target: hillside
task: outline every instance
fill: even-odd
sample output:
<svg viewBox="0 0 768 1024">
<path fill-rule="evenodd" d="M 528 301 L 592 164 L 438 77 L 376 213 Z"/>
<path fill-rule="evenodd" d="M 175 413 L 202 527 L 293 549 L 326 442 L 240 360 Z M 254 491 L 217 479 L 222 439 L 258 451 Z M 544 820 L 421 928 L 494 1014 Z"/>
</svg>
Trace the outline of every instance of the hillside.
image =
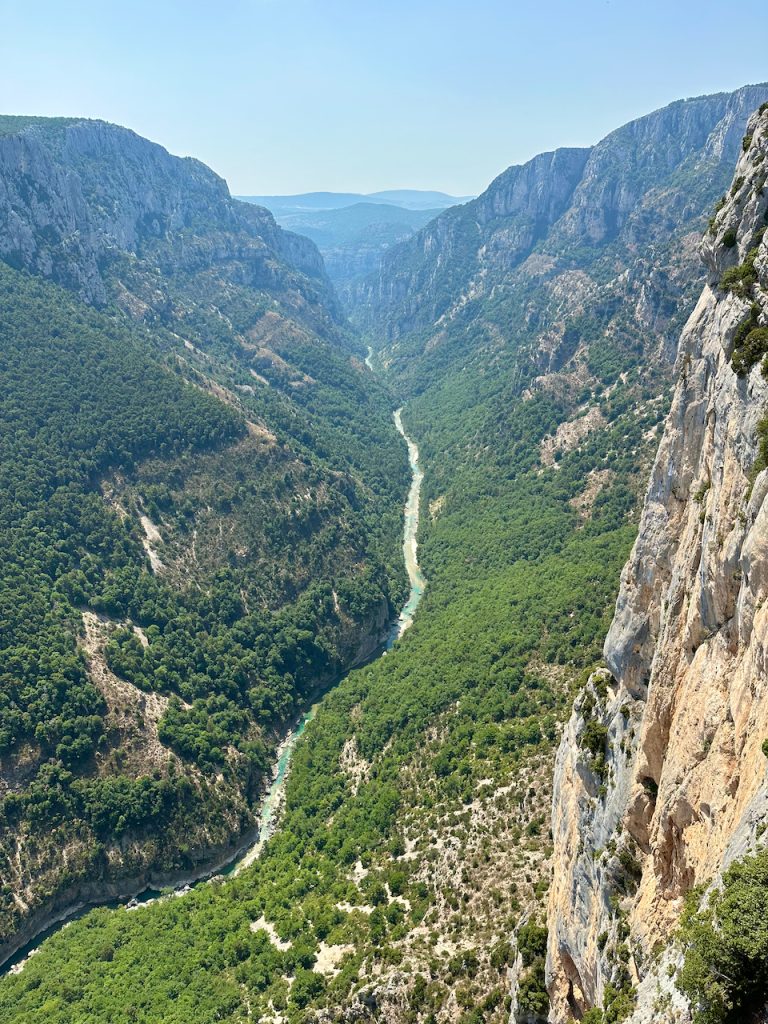
<svg viewBox="0 0 768 1024">
<path fill-rule="evenodd" d="M 279 1021 L 496 1024 L 545 1020 L 550 1010 L 544 975 L 548 944 L 554 1014 L 568 1012 L 568 978 L 551 974 L 562 927 L 554 917 L 549 938 L 544 917 L 554 858 L 548 832 L 555 752 L 573 697 L 600 659 L 624 564 L 637 533 L 642 496 L 675 379 L 675 342 L 706 277 L 696 253 L 716 199 L 729 188 L 749 113 L 768 97 L 768 87 L 751 87 L 732 94 L 681 102 L 620 129 L 590 151 L 560 151 L 504 173 L 474 207 L 474 228 L 459 209 L 444 214 L 385 260 L 383 273 L 359 293 L 358 318 L 375 350 L 373 360 L 405 403 L 403 418 L 419 445 L 425 470 L 419 554 L 429 584 L 412 629 L 388 656 L 347 676 L 323 702 L 295 754 L 281 829 L 252 868 L 235 879 L 133 911 L 97 911 L 54 936 L 20 973 L 0 984 L 0 1007 L 11 1022 L 44 1014 L 52 1024 L 67 1024 L 87 1012 L 94 1021 Z M 748 220 L 737 231 L 733 203 L 726 200 L 712 228 L 720 242 L 735 231 L 727 298 L 729 330 L 752 315 L 745 291 L 753 288 Z M 613 781 L 606 765 L 618 760 L 595 719 L 583 745 L 585 763 L 604 773 L 584 812 L 597 813 Z M 563 884 L 574 844 L 562 844 L 556 829 L 556 886 L 566 922 L 578 918 L 566 908 Z M 733 405 L 752 441 L 738 445 L 743 466 L 754 459 L 756 417 Z M 740 336 L 744 359 L 762 339 L 759 309 Z M 584 928 L 562 947 L 575 963 L 583 942 L 603 943 L 595 928 Z M 697 501 L 686 505 L 692 527 L 709 499 L 703 477 Z M 751 171 L 735 190 L 754 214 Z M 711 620 L 711 604 L 700 601 L 697 623 Z M 611 704 L 611 723 L 623 718 L 623 702 Z M 641 613 L 655 623 L 663 603 Z M 682 419 L 695 422 L 696 401 Z"/>
<path fill-rule="evenodd" d="M 214 172 L 110 124 L 6 117 L 0 123 L 0 366 L 3 396 L 0 471 L 3 481 L 0 630 L 2 652 L 0 874 L 0 951 L 7 955 L 58 909 L 185 874 L 230 855 L 255 824 L 254 811 L 280 735 L 316 692 L 377 647 L 406 586 L 398 548 L 408 464 L 391 421 L 391 400 L 365 370 L 312 243 L 282 231 L 267 212 L 235 202 Z"/>
<path fill-rule="evenodd" d="M 733 184 L 717 209 L 701 248 L 708 277 L 682 336 L 676 363 L 674 396 L 647 491 L 636 544 L 624 570 L 615 615 L 605 643 L 607 670 L 593 677 L 574 709 L 558 754 L 553 819 L 556 882 L 552 890 L 548 975 L 556 1022 L 591 1008 L 593 1022 L 613 1020 L 620 1003 L 628 1020 L 717 1022 L 765 1020 L 766 820 L 765 600 L 766 594 L 766 354 L 768 350 L 768 272 L 766 170 L 768 151 L 768 103 L 748 124 Z M 688 907 L 682 934 L 676 935 L 684 905 Z"/>
<path fill-rule="evenodd" d="M 244 197 L 246 201 L 262 205 L 271 211 L 281 226 L 311 238 L 321 252 L 329 276 L 343 298 L 355 282 L 378 269 L 384 253 L 393 245 L 408 238 L 445 208 L 463 200 L 437 192 L 421 192 L 409 190 L 394 190 L 369 195 L 350 193 L 314 193 L 292 196 Z"/>
</svg>

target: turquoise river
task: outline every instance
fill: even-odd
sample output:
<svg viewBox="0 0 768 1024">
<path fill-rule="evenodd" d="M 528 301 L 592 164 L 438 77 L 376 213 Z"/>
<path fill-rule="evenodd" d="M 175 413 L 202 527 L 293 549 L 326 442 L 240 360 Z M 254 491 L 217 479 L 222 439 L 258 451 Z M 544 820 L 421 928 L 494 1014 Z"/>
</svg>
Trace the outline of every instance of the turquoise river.
<svg viewBox="0 0 768 1024">
<path fill-rule="evenodd" d="M 177 882 L 171 890 L 160 891 L 149 887 L 138 894 L 134 893 L 118 899 L 98 901 L 114 907 L 123 906 L 138 909 L 158 900 L 181 897 L 194 886 L 218 877 L 236 875 L 257 860 L 265 843 L 274 832 L 278 824 L 292 755 L 307 725 L 314 716 L 321 700 L 306 712 L 278 746 L 271 784 L 260 806 L 258 829 L 253 831 L 250 842 L 224 863 L 206 867 L 204 871 Z M 426 582 L 418 562 L 417 550 L 420 498 L 423 473 L 419 463 L 419 451 L 415 442 L 406 434 L 402 421 L 402 408 L 393 413 L 395 426 L 407 445 L 411 475 L 411 482 L 404 510 L 403 554 L 410 584 L 408 598 L 379 650 L 379 655 L 383 657 L 410 626 L 425 589 Z M 35 954 L 44 940 L 72 920 L 88 912 L 90 905 L 80 904 L 65 911 L 54 919 L 28 943 L 20 949 L 0 967 L 0 973 L 7 971 L 19 972 L 30 957 Z M 370 349 L 366 364 L 372 370 Z"/>
</svg>

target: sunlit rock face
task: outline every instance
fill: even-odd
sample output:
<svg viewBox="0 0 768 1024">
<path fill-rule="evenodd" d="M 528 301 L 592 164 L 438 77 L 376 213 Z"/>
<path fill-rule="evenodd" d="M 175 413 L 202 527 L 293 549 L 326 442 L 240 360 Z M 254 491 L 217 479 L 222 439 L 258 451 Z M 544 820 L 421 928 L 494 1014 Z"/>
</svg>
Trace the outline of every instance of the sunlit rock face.
<svg viewBox="0 0 768 1024">
<path fill-rule="evenodd" d="M 714 878 L 755 841 L 768 808 L 763 740 L 768 736 L 766 645 L 768 638 L 768 474 L 760 458 L 760 424 L 768 410 L 768 387 L 759 360 L 739 375 L 731 362 L 741 324 L 768 325 L 768 249 L 764 236 L 768 206 L 768 113 L 766 109 L 750 119 L 731 190 L 700 247 L 710 277 L 682 335 L 677 360 L 674 398 L 648 488 L 635 547 L 624 570 L 615 616 L 605 644 L 606 672 L 597 673 L 577 701 L 558 753 L 553 810 L 555 865 L 549 912 L 548 980 L 552 1002 L 551 1021 L 566 1021 L 603 1002 L 607 985 L 619 982 L 622 968 L 615 951 L 623 942 L 630 952 L 623 968 L 639 989 L 635 1022 L 655 1020 L 653 1006 L 664 996 L 669 1020 L 688 1020 L 688 1011 L 666 976 L 671 954 L 659 961 L 651 955 L 668 946 L 687 890 Z M 723 272 L 752 263 L 754 271 L 742 286 L 722 288 Z M 604 766 L 594 752 L 594 735 L 604 742 Z"/>
<path fill-rule="evenodd" d="M 41 119 L 38 124 L 19 117 L 19 130 L 0 135 L 0 259 L 73 289 L 86 301 L 100 306 L 110 298 L 110 270 L 116 260 L 126 254 L 162 270 L 192 273 L 216 266 L 218 272 L 229 272 L 238 283 L 273 289 L 295 285 L 291 273 L 305 275 L 335 309 L 319 252 L 310 240 L 279 229 L 268 210 L 232 199 L 225 181 L 197 160 L 172 156 L 166 150 L 127 129 L 101 121 L 70 119 Z"/>
<path fill-rule="evenodd" d="M 471 302 L 481 301 L 507 282 L 509 274 L 532 272 L 535 268 L 524 263 L 534 254 L 539 262 L 545 252 L 546 268 L 537 264 L 535 272 L 559 273 L 574 263 L 574 247 L 585 253 L 615 243 L 617 262 L 626 249 L 637 260 L 637 247 L 652 242 L 659 246 L 659 260 L 671 233 L 700 212 L 701 199 L 725 165 L 730 175 L 748 117 L 766 97 L 766 86 L 749 86 L 737 91 L 681 101 L 622 126 L 592 148 L 564 148 L 536 156 L 524 165 L 508 167 L 476 200 L 446 210 L 408 240 L 386 251 L 377 272 L 350 287 L 349 303 L 359 324 L 393 343 L 413 332 L 431 331 Z M 642 269 L 648 285 L 652 284 L 653 268 Z"/>
</svg>

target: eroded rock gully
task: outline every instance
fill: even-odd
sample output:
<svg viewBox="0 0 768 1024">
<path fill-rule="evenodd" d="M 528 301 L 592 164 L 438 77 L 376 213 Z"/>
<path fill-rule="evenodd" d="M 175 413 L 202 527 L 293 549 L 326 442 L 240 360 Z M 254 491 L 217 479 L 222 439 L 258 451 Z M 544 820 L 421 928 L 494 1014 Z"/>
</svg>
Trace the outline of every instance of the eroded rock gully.
<svg viewBox="0 0 768 1024">
<path fill-rule="evenodd" d="M 760 746 L 768 734 L 768 681 L 765 673 L 768 623 L 768 470 L 759 471 L 759 425 L 768 408 L 768 385 L 758 362 L 740 377 L 731 364 L 735 331 L 751 315 L 756 325 L 768 325 L 768 249 L 763 235 L 768 207 L 768 109 L 751 118 L 732 188 L 702 244 L 702 255 L 711 276 L 681 337 L 673 402 L 649 484 L 635 546 L 623 573 L 615 616 L 604 647 L 608 669 L 595 673 L 575 706 L 558 752 L 553 799 L 554 875 L 549 908 L 548 982 L 554 1023 L 578 1018 L 590 1007 L 602 1005 L 607 984 L 616 984 L 623 969 L 639 991 L 633 1021 L 689 1020 L 687 1008 L 667 977 L 666 967 L 675 954 L 669 949 L 685 893 L 694 885 L 708 883 L 758 840 L 758 827 L 767 817 L 766 762 Z M 729 267 L 755 268 L 735 287 L 721 288 L 722 275 Z"/>
</svg>

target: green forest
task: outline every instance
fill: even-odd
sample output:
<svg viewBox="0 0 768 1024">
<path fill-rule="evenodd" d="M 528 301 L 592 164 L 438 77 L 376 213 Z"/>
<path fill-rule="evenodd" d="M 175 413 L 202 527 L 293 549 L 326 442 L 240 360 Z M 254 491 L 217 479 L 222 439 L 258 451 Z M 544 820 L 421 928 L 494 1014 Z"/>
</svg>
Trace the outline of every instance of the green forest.
<svg viewBox="0 0 768 1024">
<path fill-rule="evenodd" d="M 434 836 L 471 843 L 468 821 L 475 801 L 487 802 L 549 752 L 581 674 L 599 660 L 619 573 L 637 529 L 633 515 L 650 448 L 647 438 L 663 413 L 663 403 L 649 402 L 637 413 L 644 386 L 635 347 L 617 351 L 585 399 L 597 403 L 608 425 L 543 469 L 539 442 L 571 413 L 571 403 L 544 393 L 509 405 L 503 418 L 495 412 L 502 380 L 477 383 L 489 392 L 468 421 L 457 414 L 466 401 L 466 376 L 427 391 L 405 408 L 406 428 L 419 440 L 426 469 L 420 559 L 429 583 L 416 622 L 390 655 L 349 675 L 326 697 L 294 755 L 282 826 L 255 866 L 236 879 L 201 887 L 186 896 L 132 911 L 96 910 L 47 942 L 21 973 L 0 986 L 0 1005 L 10 1020 L 179 1021 L 238 1020 L 281 1013 L 296 1022 L 311 1020 L 316 1010 L 344 1006 L 382 966 L 409 968 L 413 1020 L 426 1019 L 459 989 L 465 1024 L 502 1020 L 506 1007 L 503 980 L 517 908 L 546 889 L 546 875 L 524 879 L 517 898 L 498 890 L 507 913 L 493 915 L 493 895 L 483 894 L 488 905 L 468 915 L 467 896 L 446 889 Z M 182 755 L 215 769 L 226 735 L 243 735 L 237 693 L 200 678 L 168 630 L 147 650 L 128 629 L 115 634 L 108 654 L 114 669 L 140 687 L 157 678 L 157 655 L 189 712 L 176 699 L 163 720 L 163 739 Z M 534 814 L 511 832 L 512 849 L 546 852 L 546 824 Z M 435 952 L 429 932 L 439 913 L 442 927 L 477 943 L 459 955 Z M 589 472 L 609 465 L 612 473 L 584 518 L 575 502 Z M 489 456 L 456 459 L 456 452 L 494 431 Z M 324 947 L 341 947 L 344 956 L 333 973 L 313 969 Z M 356 783 L 344 761 L 351 744 L 364 771 Z M 540 982 L 533 970 L 528 984 L 531 1006 L 541 1005 Z M 626 389 L 599 397 L 621 373 L 628 374 Z M 249 926 L 263 918 L 274 928 L 280 942 Z M 258 647 L 238 623 L 238 640 L 258 658 Z M 509 810 L 500 812 L 517 821 L 521 810 L 511 794 Z M 442 509 L 433 520 L 426 510 L 443 495 Z M 119 615 L 133 615 L 131 603 Z"/>
<path fill-rule="evenodd" d="M 358 309 L 350 325 L 310 243 L 281 234 L 266 211 L 231 200 L 225 183 L 195 161 L 179 161 L 114 128 L 125 162 L 82 144 L 63 157 L 70 121 L 0 118 L 0 136 L 31 129 L 45 154 L 77 178 L 93 245 L 88 281 L 80 273 L 80 240 L 53 223 L 34 237 L 47 280 L 26 273 L 20 250 L 0 266 L 0 600 L 0 948 L 50 911 L 88 903 L 0 981 L 0 1020 L 9 1024 L 329 1024 L 396 1019 L 399 1024 L 509 1024 L 512 970 L 519 971 L 518 1010 L 532 1024 L 548 1019 L 546 907 L 553 862 L 553 761 L 574 701 L 597 666 L 605 694 L 611 681 L 601 655 L 675 379 L 674 346 L 703 282 L 696 249 L 709 207 L 731 171 L 712 154 L 706 110 L 688 118 L 675 103 L 670 128 L 645 120 L 621 129 L 589 154 L 592 176 L 577 182 L 580 157 L 562 156 L 550 179 L 505 172 L 486 197 L 447 212 L 433 235 L 417 235 L 395 253 L 392 278 L 377 283 L 384 310 Z M 731 867 L 707 901 L 695 890 L 682 920 L 679 985 L 698 1007 L 697 1024 L 727 1024 L 754 1010 L 764 987 L 766 857 L 759 853 Z M 754 298 L 762 233 L 739 263 L 709 281 L 728 303 L 743 302 L 730 360 L 738 378 L 768 357 L 765 321 Z M 392 422 L 397 407 L 423 467 L 417 554 L 427 585 L 411 626 L 391 646 L 384 643 L 409 592 L 402 557 L 403 507 L 410 480 L 406 449 Z M 603 1008 L 589 1007 L 584 1020 L 618 1021 L 631 1013 L 630 932 L 619 884 L 607 900 L 617 932 L 596 939 L 616 957 Z M 590 695 L 577 704 L 595 809 L 613 784 L 602 704 Z M 293 750 L 283 791 L 273 788 L 278 823 L 247 868 L 233 870 L 234 855 L 254 839 L 263 796 Z M 124 179 L 133 174 L 156 206 L 135 224 Z M 98 906 L 122 884 L 133 893 L 149 885 L 152 899 Z M 617 857 L 634 884 L 644 869 L 628 845 Z M 45 208 L 45 191 L 20 174 L 19 191 Z M 766 461 L 768 426 L 762 421 L 757 471 Z M 549 186 L 562 190 L 564 211 L 549 203 Z"/>
<path fill-rule="evenodd" d="M 146 855 L 160 869 L 185 867 L 190 831 L 206 823 L 229 841 L 248 825 L 279 730 L 340 672 L 359 635 L 392 609 L 404 587 L 396 553 L 400 526 L 396 508 L 406 461 L 392 426 L 375 474 L 363 487 L 365 433 L 354 417 L 367 416 L 367 430 L 384 432 L 390 403 L 380 390 L 362 412 L 354 384 L 365 371 L 338 373 L 347 390 L 317 394 L 329 452 L 325 460 L 285 432 L 282 442 L 254 443 L 245 420 L 255 412 L 215 398 L 208 379 L 168 355 L 158 336 L 87 308 L 61 290 L 0 264 L 0 380 L 3 396 L 0 438 L 0 484 L 6 497 L 0 515 L 0 637 L 0 757 L 20 767 L 20 783 L 6 791 L 0 810 L 0 853 L 7 882 L 0 897 L 0 934 L 10 935 L 22 919 L 13 893 L 17 837 L 26 837 L 22 870 L 41 871 L 36 899 L 87 876 L 109 874 L 111 852 L 124 836 L 146 837 Z M 169 698 L 157 730 L 166 760 L 141 769 L 142 720 L 126 725 L 88 674 L 80 635 L 84 610 L 114 624 L 103 654 L 111 671 L 141 692 Z M 169 569 L 158 576 L 149 569 L 139 518 L 144 512 L 163 525 Z M 56 847 L 72 842 L 76 851 L 64 873 L 55 860 Z M 227 545 L 209 538 L 225 521 L 231 529 Z M 201 548 L 193 569 L 187 566 L 190 542 Z"/>
<path fill-rule="evenodd" d="M 335 607 L 363 622 L 384 594 L 391 610 L 404 598 L 398 548 L 405 454 L 388 446 L 389 409 L 405 400 L 405 429 L 417 440 L 425 469 L 419 551 L 428 587 L 414 625 L 388 656 L 349 674 L 327 695 L 294 754 L 281 827 L 256 864 L 242 875 L 133 911 L 95 910 L 49 940 L 21 973 L 0 985 L 0 1006 L 9 1020 L 198 1021 L 286 1017 L 297 1024 L 365 997 L 366 987 L 381 971 L 404 971 L 412 1021 L 425 1021 L 458 998 L 463 1024 L 501 1022 L 509 1011 L 503 973 L 515 952 L 508 938 L 547 891 L 549 764 L 572 694 L 599 657 L 622 567 L 636 531 L 635 513 L 664 401 L 641 356 L 650 340 L 625 309 L 623 293 L 610 294 L 564 326 L 565 348 L 588 347 L 588 371 L 577 391 L 540 388 L 533 339 L 542 325 L 517 322 L 513 310 L 535 299 L 548 316 L 543 285 L 511 287 L 455 319 L 443 343 L 426 358 L 401 359 L 361 390 L 352 335 L 339 346 L 310 343 L 290 304 L 277 309 L 283 325 L 265 341 L 252 327 L 273 315 L 263 295 L 241 286 L 226 267 L 212 276 L 182 271 L 153 277 L 151 255 L 165 251 L 150 240 L 137 261 L 117 260 L 108 278 L 145 297 L 156 284 L 168 303 L 148 320 L 154 350 L 173 381 L 217 379 L 238 400 L 232 438 L 202 447 L 194 463 L 175 452 L 146 451 L 129 474 L 111 472 L 110 495 L 163 525 L 168 577 L 149 574 L 133 535 L 134 556 L 80 586 L 69 600 L 125 624 L 111 632 L 104 654 L 112 671 L 141 691 L 168 695 L 157 738 L 199 777 L 183 773 L 109 784 L 65 763 L 51 765 L 59 815 L 84 821 L 96 847 L 108 835 L 129 835 L 140 821 L 179 835 L 202 796 L 209 814 L 224 814 L 218 775 L 238 772 L 251 796 L 270 755 L 270 729 L 291 719 L 319 676 L 329 680 L 341 670 Z M 590 412 L 602 426 L 543 462 L 541 445 L 565 421 Z M 529 962 L 524 998 L 533 1012 L 542 1013 L 540 939 Z M 254 485 L 238 455 L 251 445 L 268 468 L 263 487 Z M 344 548 L 370 552 L 364 572 L 344 572 L 334 563 Z M 243 434 L 245 420 L 270 426 L 274 444 Z M 232 527 L 224 559 L 215 534 L 220 517 Z M 183 558 L 193 534 L 204 541 L 196 566 Z M 175 334 L 194 342 L 179 358 Z M 500 329 L 508 343 L 496 351 L 493 338 Z M 324 464 L 340 469 L 329 487 Z M 31 815 L 23 801 L 12 813 Z"/>
</svg>

